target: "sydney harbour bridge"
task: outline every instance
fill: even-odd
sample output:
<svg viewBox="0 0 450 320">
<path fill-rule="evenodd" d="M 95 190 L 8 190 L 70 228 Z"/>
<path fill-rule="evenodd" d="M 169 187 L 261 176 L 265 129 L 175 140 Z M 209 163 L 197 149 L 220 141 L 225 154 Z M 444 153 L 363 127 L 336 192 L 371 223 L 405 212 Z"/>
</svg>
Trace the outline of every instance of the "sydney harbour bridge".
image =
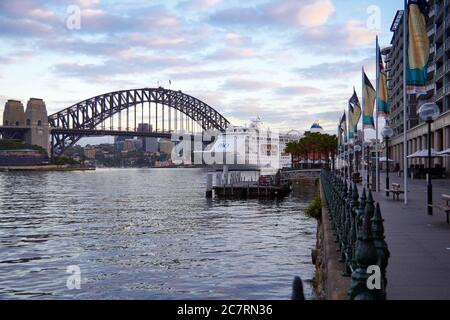
<svg viewBox="0 0 450 320">
<path fill-rule="evenodd" d="M 96 96 L 77 103 L 56 113 L 48 115 L 48 132 L 51 138 L 50 149 L 51 155 L 62 155 L 69 148 L 73 146 L 83 137 L 102 136 L 115 136 L 171 138 L 173 132 L 180 132 L 193 134 L 208 131 L 225 131 L 230 124 L 228 120 L 213 108 L 196 98 L 182 92 L 159 87 L 116 91 Z M 0 128 L 0 134 L 5 138 L 23 138 L 26 134 L 30 120 L 25 120 L 29 123 L 22 124 L 18 122 L 12 123 L 6 121 Z M 145 128 L 142 124 L 148 124 Z"/>
</svg>

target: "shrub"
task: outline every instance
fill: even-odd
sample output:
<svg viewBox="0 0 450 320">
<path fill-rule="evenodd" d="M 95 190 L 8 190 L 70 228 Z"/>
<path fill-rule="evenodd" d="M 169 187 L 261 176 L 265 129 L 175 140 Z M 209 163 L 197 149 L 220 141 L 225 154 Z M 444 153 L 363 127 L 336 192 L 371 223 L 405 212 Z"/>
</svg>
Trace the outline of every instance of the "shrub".
<svg viewBox="0 0 450 320">
<path fill-rule="evenodd" d="M 71 158 L 65 157 L 54 157 L 52 160 L 52 164 L 57 165 L 76 165 L 80 163 Z"/>
<path fill-rule="evenodd" d="M 306 210 L 305 213 L 310 217 L 319 220 L 321 219 L 322 209 L 322 205 L 320 196 L 318 196 L 314 198 L 314 199 Z"/>
<path fill-rule="evenodd" d="M 0 139 L 0 150 L 10 150 L 29 149 L 34 150 L 42 154 L 47 154 L 47 150 L 39 146 L 35 145 L 27 144 L 19 140 Z"/>
</svg>

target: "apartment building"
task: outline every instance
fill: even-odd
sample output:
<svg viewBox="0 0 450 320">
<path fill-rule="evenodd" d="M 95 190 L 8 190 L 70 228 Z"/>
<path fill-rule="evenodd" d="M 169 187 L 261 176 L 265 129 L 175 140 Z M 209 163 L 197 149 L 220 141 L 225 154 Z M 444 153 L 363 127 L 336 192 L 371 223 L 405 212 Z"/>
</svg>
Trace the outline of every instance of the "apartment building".
<svg viewBox="0 0 450 320">
<path fill-rule="evenodd" d="M 406 111 L 407 120 L 406 125 L 403 120 L 403 20 L 404 10 L 399 10 L 396 14 L 391 27 L 393 35 L 390 47 L 384 49 L 382 53 L 385 59 L 388 73 L 388 82 L 391 105 L 391 114 L 387 120 L 388 124 L 394 129 L 395 135 L 390 144 L 390 154 L 403 170 L 403 132 L 407 129 L 408 155 L 427 148 L 428 137 L 427 126 L 417 115 L 417 111 L 424 102 L 436 102 L 440 108 L 441 114 L 439 118 L 432 126 L 432 147 L 438 151 L 450 148 L 450 0 L 431 0 L 427 28 L 428 35 L 430 40 L 430 54 L 428 72 L 428 83 L 427 94 L 418 96 L 414 95 L 408 95 L 408 101 Z M 450 158 L 435 158 L 434 164 L 446 167 L 448 173 L 450 173 Z M 407 165 L 424 164 L 426 159 L 409 159 Z"/>
</svg>

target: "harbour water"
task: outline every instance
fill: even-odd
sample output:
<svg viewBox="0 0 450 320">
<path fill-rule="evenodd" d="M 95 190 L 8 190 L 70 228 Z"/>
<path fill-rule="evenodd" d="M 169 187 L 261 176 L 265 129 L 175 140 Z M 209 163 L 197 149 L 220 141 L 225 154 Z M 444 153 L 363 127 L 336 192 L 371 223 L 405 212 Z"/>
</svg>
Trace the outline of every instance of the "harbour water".
<svg viewBox="0 0 450 320">
<path fill-rule="evenodd" d="M 308 299 L 313 299 L 312 282 L 315 268 L 311 263 L 311 249 L 315 247 L 316 222 L 303 213 L 314 194 L 314 188 L 300 188 L 284 201 L 225 201 L 205 199 L 205 171 L 200 169 L 100 169 L 94 172 L 37 172 L 25 173 L 13 172 L 0 174 L 0 299 L 19 299 L 23 298 L 44 299 L 290 299 L 293 276 L 301 276 L 305 284 L 305 292 Z M 81 270 L 81 288 L 70 290 L 67 286 L 67 278 L 74 275 L 66 272 L 71 265 Z"/>
</svg>

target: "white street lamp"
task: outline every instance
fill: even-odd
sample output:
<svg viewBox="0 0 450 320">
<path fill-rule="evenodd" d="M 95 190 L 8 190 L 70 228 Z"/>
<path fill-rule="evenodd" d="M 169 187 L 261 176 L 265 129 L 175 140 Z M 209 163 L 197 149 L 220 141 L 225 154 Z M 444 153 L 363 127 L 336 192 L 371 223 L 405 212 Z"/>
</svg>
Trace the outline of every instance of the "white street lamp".
<svg viewBox="0 0 450 320">
<path fill-rule="evenodd" d="M 431 151 L 432 147 L 431 146 L 432 142 L 431 133 L 431 126 L 434 121 L 439 117 L 440 111 L 439 106 L 435 103 L 425 103 L 419 108 L 418 113 L 420 118 L 428 124 L 428 185 L 427 183 L 428 213 L 429 215 L 433 215 L 432 198 L 432 192 L 431 173 L 432 165 Z"/>
</svg>

